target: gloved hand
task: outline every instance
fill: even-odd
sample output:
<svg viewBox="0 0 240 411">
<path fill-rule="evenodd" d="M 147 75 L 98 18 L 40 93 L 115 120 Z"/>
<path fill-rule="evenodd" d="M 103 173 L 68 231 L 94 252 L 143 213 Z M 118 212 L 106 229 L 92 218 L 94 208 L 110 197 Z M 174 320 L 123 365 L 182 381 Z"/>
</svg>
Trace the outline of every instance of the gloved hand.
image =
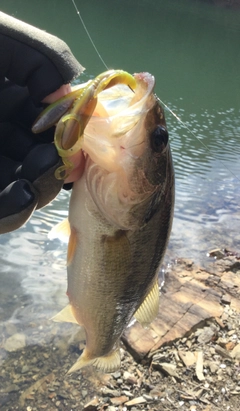
<svg viewBox="0 0 240 411">
<path fill-rule="evenodd" d="M 56 37 L 0 12 L 0 234 L 17 229 L 27 221 L 36 208 L 41 208 L 55 198 L 62 186 L 62 182 L 55 178 L 54 171 L 62 164 L 53 143 L 54 127 L 38 135 L 32 133 L 31 128 L 34 121 L 42 109 L 41 100 L 50 103 L 71 91 L 69 83 L 83 71 L 83 67 L 78 63 L 65 43 Z"/>
</svg>

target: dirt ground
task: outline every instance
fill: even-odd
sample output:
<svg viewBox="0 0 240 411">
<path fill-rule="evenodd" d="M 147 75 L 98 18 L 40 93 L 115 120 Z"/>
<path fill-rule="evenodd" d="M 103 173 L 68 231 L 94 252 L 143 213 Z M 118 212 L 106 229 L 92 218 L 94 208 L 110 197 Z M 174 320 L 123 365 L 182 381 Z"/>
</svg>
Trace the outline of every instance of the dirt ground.
<svg viewBox="0 0 240 411">
<path fill-rule="evenodd" d="M 16 410 L 27 411 L 56 410 L 103 411 L 172 410 L 179 409 L 183 411 L 223 411 L 240 410 L 240 257 L 235 253 L 219 250 L 212 253 L 215 257 L 211 270 L 207 271 L 195 266 L 192 262 L 182 260 L 177 262 L 167 274 L 163 289 L 159 316 L 149 329 L 142 331 L 136 323 L 124 335 L 121 351 L 122 357 L 122 365 L 120 370 L 112 374 L 103 374 L 90 367 L 71 375 L 65 375 L 80 354 L 83 346 L 77 327 L 53 323 L 41 318 L 41 325 L 32 323 L 32 335 L 27 337 L 17 324 L 3 325 L 0 331 L 0 411 Z"/>
</svg>

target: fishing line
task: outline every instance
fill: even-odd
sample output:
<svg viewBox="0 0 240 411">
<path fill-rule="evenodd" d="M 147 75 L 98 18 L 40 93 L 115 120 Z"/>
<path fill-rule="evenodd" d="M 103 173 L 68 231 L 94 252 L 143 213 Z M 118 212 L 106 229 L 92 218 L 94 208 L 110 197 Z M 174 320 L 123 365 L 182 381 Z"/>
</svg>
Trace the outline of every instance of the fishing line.
<svg viewBox="0 0 240 411">
<path fill-rule="evenodd" d="M 72 3 L 75 8 L 76 12 L 85 31 L 89 39 L 99 58 L 103 64 L 106 69 L 109 70 L 109 69 L 98 50 L 90 34 L 78 9 L 76 5 L 75 0 L 72 0 Z M 192 136 L 197 139 L 204 148 L 210 153 L 211 157 L 213 157 L 210 150 L 197 136 L 188 126 L 186 123 L 181 120 L 179 116 L 172 111 L 160 98 L 158 98 L 161 103 L 179 122 L 183 127 L 187 129 Z M 219 163 L 234 177 L 240 182 L 240 180 L 223 162 L 219 159 L 218 158 Z"/>
<path fill-rule="evenodd" d="M 203 147 L 209 152 L 212 158 L 214 158 L 212 155 L 210 150 L 207 145 L 206 146 L 188 126 L 187 123 L 182 121 L 163 101 L 159 98 L 158 98 L 161 103 L 180 123 L 183 127 L 185 127 L 194 138 L 198 140 Z M 234 177 L 240 182 L 240 179 L 219 159 L 218 158 L 219 163 Z"/>
<path fill-rule="evenodd" d="M 78 9 L 74 0 L 72 0 L 72 3 L 75 8 L 77 14 L 86 33 L 89 39 L 97 54 L 100 59 L 107 70 L 109 70 L 109 69 L 99 52 L 88 30 L 84 22 L 79 10 Z"/>
</svg>

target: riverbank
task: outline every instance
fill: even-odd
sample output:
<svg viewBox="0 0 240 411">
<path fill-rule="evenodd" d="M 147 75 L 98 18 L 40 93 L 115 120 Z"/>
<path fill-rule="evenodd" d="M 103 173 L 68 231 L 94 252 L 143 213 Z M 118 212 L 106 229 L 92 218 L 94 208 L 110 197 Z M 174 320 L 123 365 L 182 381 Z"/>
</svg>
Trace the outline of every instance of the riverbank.
<svg viewBox="0 0 240 411">
<path fill-rule="evenodd" d="M 165 284 L 162 291 L 159 316 L 148 329 L 142 329 L 137 322 L 125 332 L 121 349 L 122 357 L 122 368 L 113 374 L 101 374 L 91 367 L 67 377 L 66 372 L 77 359 L 83 346 L 78 326 L 53 323 L 42 317 L 39 322 L 29 324 L 32 330 L 31 335 L 25 335 L 16 322 L 2 325 L 1 333 L 2 339 L 0 347 L 0 407 L 2 411 L 18 410 L 27 411 L 54 410 L 104 411 L 171 410 L 180 409 L 184 411 L 217 411 L 236 410 L 240 408 L 240 329 L 239 325 L 240 301 L 240 258 L 237 254 L 215 250 L 212 254 L 215 258 L 207 271 L 187 260 L 178 260 L 166 274 Z M 42 316 L 36 312 L 36 317 Z"/>
</svg>

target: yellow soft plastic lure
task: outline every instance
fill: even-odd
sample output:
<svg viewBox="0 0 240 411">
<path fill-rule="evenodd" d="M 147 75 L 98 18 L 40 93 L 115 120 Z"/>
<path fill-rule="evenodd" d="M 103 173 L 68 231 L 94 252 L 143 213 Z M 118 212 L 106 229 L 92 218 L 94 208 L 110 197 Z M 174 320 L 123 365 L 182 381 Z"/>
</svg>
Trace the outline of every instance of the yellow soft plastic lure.
<svg viewBox="0 0 240 411">
<path fill-rule="evenodd" d="M 57 179 L 64 179 L 72 172 L 73 165 L 68 158 L 77 153 L 82 148 L 83 136 L 84 131 L 94 111 L 97 104 L 97 97 L 100 92 L 119 84 L 124 84 L 128 86 L 133 90 L 136 88 L 136 81 L 134 77 L 127 72 L 120 70 L 110 70 L 100 74 L 96 78 L 85 83 L 76 90 L 63 97 L 54 103 L 48 106 L 40 115 L 34 123 L 32 129 L 34 133 L 42 132 L 57 123 L 54 138 L 54 142 L 60 157 L 62 157 L 63 165 L 54 172 Z"/>
</svg>

